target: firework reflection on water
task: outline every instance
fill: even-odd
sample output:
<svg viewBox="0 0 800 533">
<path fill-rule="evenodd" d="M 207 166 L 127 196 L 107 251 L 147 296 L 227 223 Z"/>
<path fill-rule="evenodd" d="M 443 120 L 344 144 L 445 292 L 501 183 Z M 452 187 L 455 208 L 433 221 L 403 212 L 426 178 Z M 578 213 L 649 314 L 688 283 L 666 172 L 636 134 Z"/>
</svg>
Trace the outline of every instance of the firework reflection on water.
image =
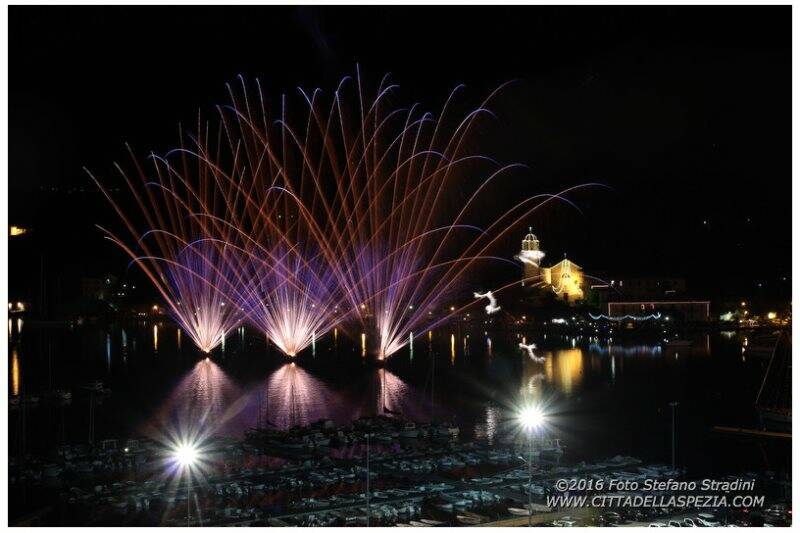
<svg viewBox="0 0 800 533">
<path fill-rule="evenodd" d="M 197 362 L 193 368 L 184 376 L 161 407 L 156 417 L 156 424 L 164 428 L 176 427 L 186 434 L 199 435 L 234 434 L 248 428 L 244 410 L 247 403 L 247 398 L 221 367 L 208 357 Z"/>
<path fill-rule="evenodd" d="M 254 392 L 256 396 L 253 400 L 259 403 L 260 419 L 279 429 L 288 429 L 298 425 L 303 426 L 322 419 L 338 419 L 336 408 L 342 404 L 325 383 L 294 363 L 287 363 L 271 374 L 263 388 Z"/>
</svg>

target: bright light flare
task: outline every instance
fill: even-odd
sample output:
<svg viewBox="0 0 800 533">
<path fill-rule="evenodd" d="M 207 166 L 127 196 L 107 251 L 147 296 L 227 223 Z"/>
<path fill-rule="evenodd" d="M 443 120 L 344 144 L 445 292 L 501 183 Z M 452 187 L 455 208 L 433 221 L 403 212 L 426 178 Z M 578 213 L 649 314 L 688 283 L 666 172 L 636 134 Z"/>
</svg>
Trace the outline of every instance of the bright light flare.
<svg viewBox="0 0 800 533">
<path fill-rule="evenodd" d="M 180 466 L 186 468 L 190 468 L 194 466 L 198 460 L 198 451 L 194 444 L 190 443 L 181 443 L 174 452 L 174 457 Z"/>
<path fill-rule="evenodd" d="M 519 422 L 523 428 L 529 431 L 536 430 L 544 424 L 546 419 L 545 415 L 541 408 L 537 405 L 528 405 L 520 410 L 518 417 Z"/>
</svg>

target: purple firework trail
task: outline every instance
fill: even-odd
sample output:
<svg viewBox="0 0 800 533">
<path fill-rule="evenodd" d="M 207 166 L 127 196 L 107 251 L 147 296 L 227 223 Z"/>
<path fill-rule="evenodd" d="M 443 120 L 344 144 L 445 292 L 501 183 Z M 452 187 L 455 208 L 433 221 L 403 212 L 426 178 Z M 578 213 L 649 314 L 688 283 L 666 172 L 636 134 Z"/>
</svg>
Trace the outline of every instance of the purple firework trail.
<svg viewBox="0 0 800 533">
<path fill-rule="evenodd" d="M 553 199 L 566 201 L 562 193 L 530 196 L 507 208 L 493 202 L 492 193 L 518 165 L 501 165 L 471 148 L 476 127 L 496 118 L 488 107 L 498 90 L 469 112 L 456 111 L 461 85 L 450 94 L 438 116 L 422 110 L 417 103 L 403 108 L 392 105 L 399 88 L 383 79 L 372 97 L 367 94 L 359 76 L 343 79 L 329 97 L 320 90 L 300 91 L 303 113 L 291 116 L 284 97 L 276 113 L 271 112 L 260 83 L 250 88 L 241 77 L 238 89 L 229 85 L 230 105 L 219 107 L 220 126 L 215 135 L 201 122 L 189 148 L 184 144 L 164 158 L 153 158 L 155 179 L 136 166 L 146 185 L 143 196 L 123 172 L 150 229 L 142 235 L 112 201 L 137 243 L 131 247 L 107 230 L 108 236 L 124 249 L 158 287 L 177 320 L 205 352 L 242 319 L 242 313 L 286 354 L 293 356 L 336 325 L 355 322 L 376 332 L 378 358 L 385 359 L 404 346 L 414 333 L 435 328 L 477 300 L 455 310 L 447 304 L 456 297 L 470 271 L 485 262 L 515 263 L 493 253 L 494 246 L 519 222 Z M 192 300 L 192 313 L 182 303 Z"/>
</svg>

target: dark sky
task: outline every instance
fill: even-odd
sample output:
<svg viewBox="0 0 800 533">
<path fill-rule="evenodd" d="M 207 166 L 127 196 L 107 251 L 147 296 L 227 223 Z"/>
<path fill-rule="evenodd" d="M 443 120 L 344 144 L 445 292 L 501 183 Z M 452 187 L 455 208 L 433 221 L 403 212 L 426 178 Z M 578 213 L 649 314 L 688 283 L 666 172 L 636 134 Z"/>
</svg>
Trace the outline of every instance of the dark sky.
<svg viewBox="0 0 800 533">
<path fill-rule="evenodd" d="M 225 100 L 224 84 L 240 74 L 261 80 L 273 94 L 292 93 L 297 86 L 331 88 L 344 75 L 354 73 L 356 62 L 375 83 L 388 71 L 409 99 L 436 110 L 452 87 L 463 82 L 476 100 L 504 81 L 519 80 L 501 94 L 494 107 L 499 120 L 488 146 L 499 160 L 524 162 L 532 169 L 507 196 L 557 190 L 592 180 L 610 185 L 612 192 L 597 190 L 577 197 L 584 214 L 557 208 L 531 221 L 551 259 L 566 253 L 587 269 L 599 273 L 684 275 L 698 293 L 754 290 L 758 283 L 775 285 L 791 268 L 791 7 L 504 7 L 500 8 L 352 7 L 302 8 L 250 7 L 9 7 L 10 218 L 29 221 L 41 232 L 64 232 L 63 242 L 80 243 L 103 268 L 121 268 L 124 260 L 110 252 L 91 225 L 111 217 L 96 195 L 64 197 L 57 210 L 43 209 L 40 187 L 91 187 L 82 166 L 112 179 L 111 162 L 123 159 L 125 141 L 139 150 L 165 151 L 175 145 L 178 124 Z"/>
</svg>

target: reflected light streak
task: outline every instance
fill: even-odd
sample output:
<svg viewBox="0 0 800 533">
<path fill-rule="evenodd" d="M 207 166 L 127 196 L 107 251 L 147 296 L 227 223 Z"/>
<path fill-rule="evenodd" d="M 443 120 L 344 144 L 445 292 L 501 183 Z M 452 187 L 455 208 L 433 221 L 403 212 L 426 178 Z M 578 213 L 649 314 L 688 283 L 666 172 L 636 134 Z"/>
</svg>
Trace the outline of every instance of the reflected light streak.
<svg viewBox="0 0 800 533">
<path fill-rule="evenodd" d="M 485 420 L 484 424 L 476 426 L 476 436 L 478 439 L 485 438 L 489 445 L 493 445 L 495 437 L 500 427 L 503 416 L 503 411 L 498 406 L 488 405 L 485 412 Z"/>
<path fill-rule="evenodd" d="M 174 431 L 178 431 L 182 436 L 191 435 L 196 439 L 203 439 L 211 435 L 227 432 L 237 429 L 244 430 L 252 424 L 239 418 L 247 402 L 238 387 L 216 363 L 208 357 L 197 362 L 173 390 L 168 398 L 159 409 L 156 418 L 156 423 L 160 428 L 153 438 L 166 437 L 175 441 Z"/>
<path fill-rule="evenodd" d="M 110 333 L 107 333 L 106 338 L 106 352 L 107 370 L 110 371 L 111 367 L 111 354 L 112 350 L 111 335 Z"/>
<path fill-rule="evenodd" d="M 333 395 L 325 384 L 294 363 L 287 363 L 271 374 L 266 383 L 266 403 L 262 408 L 263 419 L 267 420 L 279 429 L 288 429 L 297 425 L 304 426 L 321 419 L 334 418 L 331 406 L 339 405 L 338 399 Z"/>
<path fill-rule="evenodd" d="M 16 346 L 13 346 L 11 350 L 12 352 L 12 362 L 11 374 L 12 396 L 18 396 L 20 391 L 20 377 L 21 379 L 20 371 L 20 367 L 18 351 Z"/>
<path fill-rule="evenodd" d="M 616 382 L 615 381 L 616 375 L 616 369 L 615 358 L 613 355 L 611 358 L 611 373 L 612 383 Z"/>
<path fill-rule="evenodd" d="M 356 416 L 370 416 L 374 413 L 379 413 L 405 417 L 414 420 L 423 420 L 430 416 L 429 409 L 424 408 L 428 398 L 424 398 L 419 392 L 397 375 L 384 367 L 377 369 L 371 379 L 378 380 L 378 388 L 371 388 L 377 392 L 374 405 L 375 411 L 371 412 L 364 412 L 361 408 Z M 365 409 L 371 409 L 368 405 Z"/>
<path fill-rule="evenodd" d="M 549 382 L 555 380 L 556 385 L 565 393 L 569 395 L 579 385 L 582 380 L 583 374 L 583 356 L 581 348 L 564 350 L 558 350 L 547 359 L 555 360 L 555 365 L 550 371 L 550 375 L 546 376 Z M 547 375 L 547 364 L 545 370 Z"/>
</svg>

